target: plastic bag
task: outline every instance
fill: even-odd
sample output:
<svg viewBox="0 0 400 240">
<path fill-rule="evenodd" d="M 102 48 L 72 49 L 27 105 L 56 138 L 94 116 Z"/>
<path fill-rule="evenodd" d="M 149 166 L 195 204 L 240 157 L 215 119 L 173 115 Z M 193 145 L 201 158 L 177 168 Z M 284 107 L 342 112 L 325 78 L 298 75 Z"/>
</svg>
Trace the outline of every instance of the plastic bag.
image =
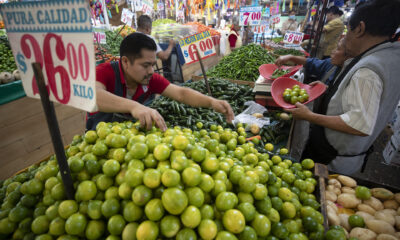
<svg viewBox="0 0 400 240">
<path fill-rule="evenodd" d="M 225 56 L 230 54 L 231 52 L 229 43 L 228 39 L 229 31 L 224 30 L 222 31 L 221 31 L 220 48 L 220 55 Z"/>
<path fill-rule="evenodd" d="M 255 124 L 256 124 L 261 128 L 266 125 L 270 125 L 270 119 L 266 117 L 261 118 L 257 118 L 251 115 L 255 113 L 260 113 L 262 114 L 267 111 L 267 109 L 261 105 L 253 101 L 249 101 L 245 103 L 246 104 L 244 105 L 249 107 L 241 113 L 239 115 L 235 116 L 234 123 L 235 127 L 238 123 L 250 124 L 248 125 Z"/>
</svg>

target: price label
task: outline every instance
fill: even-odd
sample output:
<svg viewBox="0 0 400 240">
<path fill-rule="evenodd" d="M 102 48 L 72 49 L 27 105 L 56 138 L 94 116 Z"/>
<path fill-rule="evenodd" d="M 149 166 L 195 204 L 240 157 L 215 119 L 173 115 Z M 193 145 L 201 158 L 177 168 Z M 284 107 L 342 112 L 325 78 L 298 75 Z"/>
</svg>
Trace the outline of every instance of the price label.
<svg viewBox="0 0 400 240">
<path fill-rule="evenodd" d="M 28 97 L 41 98 L 38 89 L 31 64 L 36 62 L 41 65 L 50 100 L 75 107 L 90 112 L 96 110 L 96 102 L 95 81 L 96 77 L 95 66 L 95 59 L 92 28 L 90 21 L 91 15 L 87 1 L 81 0 L 60 0 L 56 1 L 34 2 L 24 2 L 2 5 L 0 11 L 5 24 L 12 50 L 20 72 L 24 89 Z"/>
<path fill-rule="evenodd" d="M 211 35 L 209 31 L 205 31 L 182 39 L 178 42 L 182 50 L 183 55 L 185 59 L 185 64 L 190 64 L 198 61 L 198 59 L 196 51 L 199 51 L 199 56 L 200 54 L 201 59 L 204 59 L 215 55 L 216 53 L 215 49 Z"/>
<path fill-rule="evenodd" d="M 240 16 L 239 25 L 242 26 L 256 26 L 260 25 L 261 21 L 262 13 L 262 7 L 242 7 L 240 10 Z"/>
<path fill-rule="evenodd" d="M 157 6 L 158 11 L 163 11 L 164 9 L 164 4 L 162 3 L 158 3 Z"/>
<path fill-rule="evenodd" d="M 93 33 L 94 35 L 94 40 L 97 44 L 97 42 L 101 44 L 105 44 L 107 43 L 106 40 L 106 34 L 103 32 L 95 32 Z"/>
<path fill-rule="evenodd" d="M 286 44 L 291 44 L 298 45 L 302 42 L 304 35 L 304 33 L 291 31 L 287 31 L 285 34 L 283 41 Z"/>
<path fill-rule="evenodd" d="M 153 6 L 152 2 L 149 2 L 145 0 L 142 1 L 143 6 L 142 4 L 142 10 L 143 14 L 147 15 L 151 15 L 153 10 Z"/>
<path fill-rule="evenodd" d="M 184 19 L 184 10 L 178 10 L 177 20 L 179 20 Z"/>
<path fill-rule="evenodd" d="M 122 11 L 121 18 L 121 22 L 122 22 L 128 25 L 128 26 L 132 26 L 132 20 L 134 17 L 134 13 L 129 10 L 130 9 L 124 8 Z"/>
<path fill-rule="evenodd" d="M 280 21 L 280 15 L 276 15 L 272 17 L 272 23 L 274 24 L 278 24 Z"/>
</svg>

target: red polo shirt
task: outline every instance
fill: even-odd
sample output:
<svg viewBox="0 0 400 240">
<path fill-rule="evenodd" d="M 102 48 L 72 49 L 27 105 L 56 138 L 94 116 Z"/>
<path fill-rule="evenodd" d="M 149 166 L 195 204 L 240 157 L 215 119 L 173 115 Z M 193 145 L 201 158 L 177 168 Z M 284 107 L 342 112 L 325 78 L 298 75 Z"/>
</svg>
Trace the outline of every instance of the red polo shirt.
<svg viewBox="0 0 400 240">
<path fill-rule="evenodd" d="M 161 94 L 167 87 L 171 83 L 167 79 L 158 74 L 153 74 L 149 82 L 149 85 L 144 85 L 138 84 L 136 91 L 131 100 L 137 100 L 141 95 L 145 93 L 146 95 L 145 99 L 153 94 Z M 108 92 L 114 93 L 115 87 L 115 74 L 113 69 L 110 63 L 102 63 L 96 67 L 96 81 L 97 81 L 103 84 Z M 119 64 L 121 82 L 123 86 L 123 95 L 126 99 L 126 92 L 127 88 L 126 86 L 126 82 L 122 73 L 121 64 Z"/>
</svg>

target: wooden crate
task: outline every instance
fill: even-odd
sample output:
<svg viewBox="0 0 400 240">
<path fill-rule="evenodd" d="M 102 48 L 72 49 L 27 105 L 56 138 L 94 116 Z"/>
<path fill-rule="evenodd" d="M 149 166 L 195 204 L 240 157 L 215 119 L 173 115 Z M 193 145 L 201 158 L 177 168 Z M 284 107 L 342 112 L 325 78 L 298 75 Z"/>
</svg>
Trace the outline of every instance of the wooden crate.
<svg viewBox="0 0 400 240">
<path fill-rule="evenodd" d="M 247 85 L 251 87 L 254 87 L 255 83 L 256 82 L 245 81 L 241 80 L 225 79 L 226 80 L 231 82 L 234 83 L 241 85 Z M 202 76 L 197 76 L 193 75 L 192 77 L 192 81 L 199 81 L 204 79 L 204 77 Z"/>
</svg>

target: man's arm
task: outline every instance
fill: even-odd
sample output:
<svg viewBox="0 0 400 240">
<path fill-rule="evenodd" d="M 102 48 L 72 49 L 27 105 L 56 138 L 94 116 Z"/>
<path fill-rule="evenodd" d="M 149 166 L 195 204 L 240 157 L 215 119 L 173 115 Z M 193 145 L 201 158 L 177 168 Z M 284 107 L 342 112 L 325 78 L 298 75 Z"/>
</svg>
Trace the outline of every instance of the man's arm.
<svg viewBox="0 0 400 240">
<path fill-rule="evenodd" d="M 161 115 L 155 110 L 144 106 L 138 102 L 115 95 L 107 91 L 104 85 L 100 82 L 96 82 L 96 94 L 97 104 L 99 111 L 103 112 L 114 113 L 130 113 L 132 116 L 140 121 L 142 127 L 146 126 L 148 130 L 152 127 L 153 120 L 159 128 L 164 131 L 166 129 L 166 125 Z"/>
<path fill-rule="evenodd" d="M 291 61 L 298 65 L 305 65 L 307 61 L 307 59 L 305 57 L 301 56 L 286 55 L 284 56 L 280 56 L 275 62 L 276 65 L 279 66 L 284 65 L 286 63 Z"/>
<path fill-rule="evenodd" d="M 175 100 L 176 101 L 195 107 L 213 108 L 216 111 L 221 113 L 225 115 L 227 122 L 231 123 L 234 118 L 234 114 L 231 107 L 228 102 L 220 100 L 207 96 L 189 88 L 182 87 L 172 84 L 171 84 L 163 91 L 162 95 Z"/>
<path fill-rule="evenodd" d="M 166 50 L 158 52 L 156 56 L 162 60 L 168 60 L 169 57 L 175 45 L 175 41 L 171 39 L 168 47 Z"/>
<path fill-rule="evenodd" d="M 342 120 L 340 116 L 328 116 L 320 114 L 314 113 L 310 110 L 304 105 L 300 103 L 296 103 L 296 108 L 292 109 L 286 109 L 286 111 L 292 113 L 293 117 L 297 119 L 305 120 L 311 123 L 327 128 L 349 134 L 360 136 L 369 136 L 349 126 Z"/>
</svg>

